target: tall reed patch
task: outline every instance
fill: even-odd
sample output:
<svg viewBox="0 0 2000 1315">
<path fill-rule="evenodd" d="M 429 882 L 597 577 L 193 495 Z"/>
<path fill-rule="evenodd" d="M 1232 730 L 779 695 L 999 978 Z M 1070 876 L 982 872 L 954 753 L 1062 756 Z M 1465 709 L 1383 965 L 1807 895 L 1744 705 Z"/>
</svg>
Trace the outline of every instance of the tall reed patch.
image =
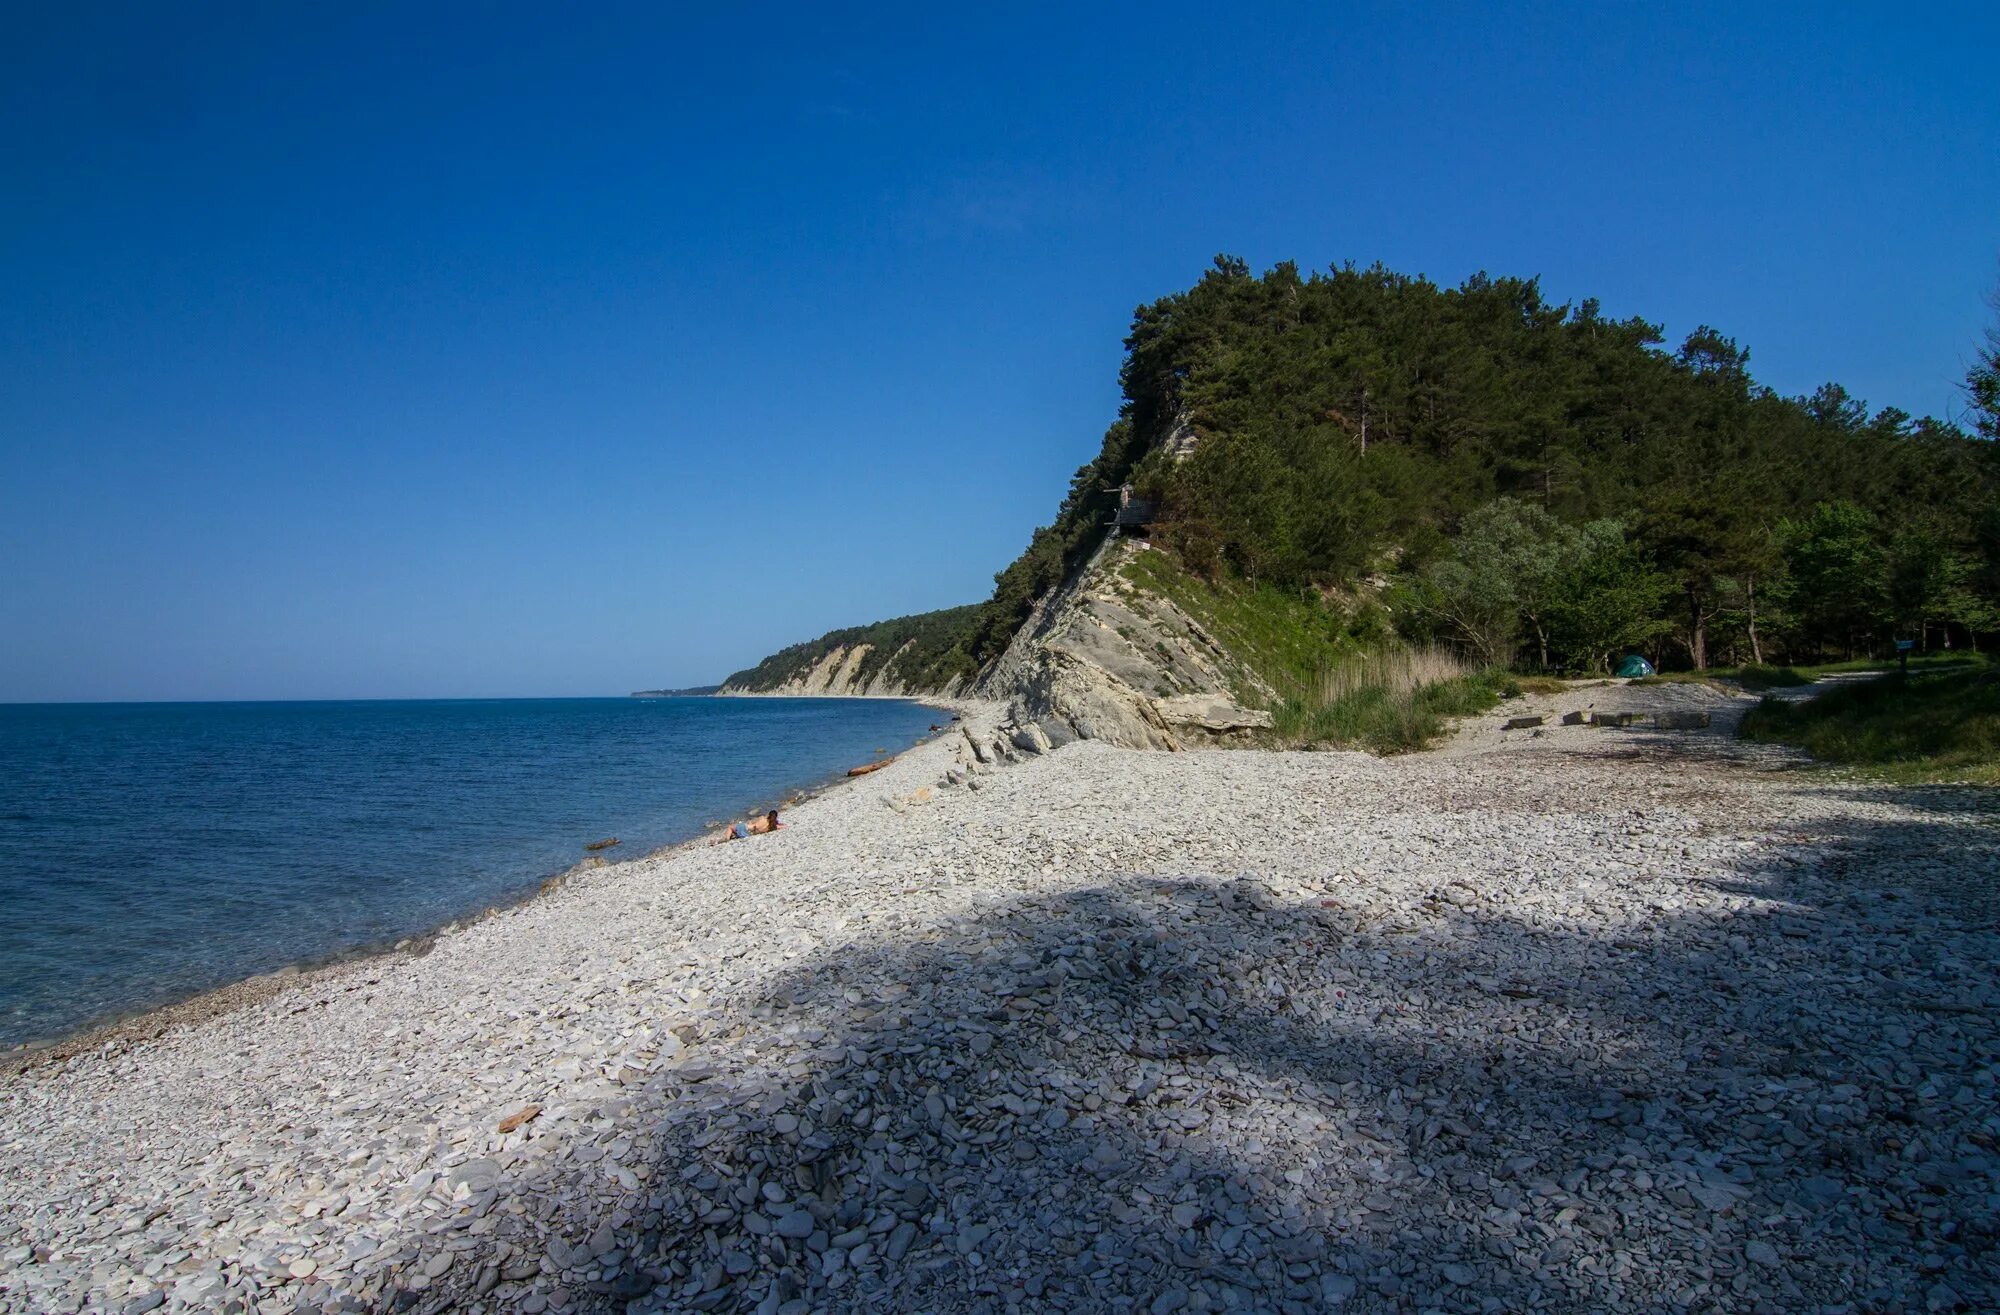
<svg viewBox="0 0 2000 1315">
<path fill-rule="evenodd" d="M 1505 673 L 1482 670 L 1448 649 L 1424 647 L 1375 651 L 1331 667 L 1281 701 L 1273 711 L 1274 729 L 1283 737 L 1301 743 L 1361 747 L 1384 753 L 1422 748 L 1443 732 L 1447 718 L 1482 711 L 1497 702 L 1506 683 Z"/>
<path fill-rule="evenodd" d="M 1379 650 L 1331 667 L 1320 674 L 1315 692 L 1319 703 L 1327 706 L 1367 690 L 1378 690 L 1392 696 L 1410 695 L 1426 686 L 1456 680 L 1476 674 L 1479 669 L 1449 649 L 1438 647 Z"/>
</svg>

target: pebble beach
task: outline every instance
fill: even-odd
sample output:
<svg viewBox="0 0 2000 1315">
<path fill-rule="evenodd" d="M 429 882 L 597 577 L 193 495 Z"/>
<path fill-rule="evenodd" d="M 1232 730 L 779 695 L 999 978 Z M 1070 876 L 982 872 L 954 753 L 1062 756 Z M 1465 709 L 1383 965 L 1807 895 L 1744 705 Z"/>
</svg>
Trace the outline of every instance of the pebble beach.
<svg viewBox="0 0 2000 1315">
<path fill-rule="evenodd" d="M 1500 733 L 1497 711 L 1431 753 L 1138 752 L 1085 741 L 1042 754 L 994 751 L 995 710 L 795 809 L 782 833 L 579 873 L 542 897 L 394 953 L 276 986 L 216 1015 L 136 1028 L 0 1078 L 0 1311 L 820 1312 L 1219 1311 L 1935 1312 L 2000 1309 L 1999 802 L 1991 790 L 1897 788 L 1826 774 L 1729 734 L 1748 701 L 1702 688 L 1604 686 L 1543 698 L 1547 727 Z M 1559 725 L 1559 713 L 1613 702 L 1711 711 L 1715 725 L 1697 733 Z"/>
</svg>

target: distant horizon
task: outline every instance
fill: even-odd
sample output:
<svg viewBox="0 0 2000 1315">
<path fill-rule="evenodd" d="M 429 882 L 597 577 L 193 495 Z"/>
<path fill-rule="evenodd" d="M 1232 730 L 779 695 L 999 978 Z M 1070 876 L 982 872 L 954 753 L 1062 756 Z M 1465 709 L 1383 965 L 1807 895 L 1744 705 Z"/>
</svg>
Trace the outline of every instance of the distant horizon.
<svg viewBox="0 0 2000 1315">
<path fill-rule="evenodd" d="M 432 697 L 422 696 L 393 697 L 226 699 L 89 699 L 67 700 L 20 700 L 0 703 L 0 707 L 85 707 L 236 706 L 337 703 L 474 702 L 526 702 L 615 700 L 635 697 L 638 691 L 620 695 L 509 695 Z"/>
<path fill-rule="evenodd" d="M 617 3 L 585 14 L 241 10 L 24 13 L 0 62 L 0 181 L 16 203 L 0 221 L 0 630 L 0 701 L 19 703 L 297 702 L 602 696 L 707 683 L 828 630 L 983 600 L 1120 414 L 1119 368 L 1133 307 L 1190 286 L 1218 252 L 1318 271 L 1352 259 L 1455 285 L 1475 272 L 1540 278 L 1547 297 L 1665 323 L 1669 347 L 1704 323 L 1748 346 L 1757 379 L 1790 396 L 1836 380 L 1869 405 L 1951 418 L 2000 273 L 2000 96 L 1970 52 L 2000 43 L 2000 12 L 1984 6 L 1901 12 L 1361 7 L 1334 19 L 1295 9 L 1232 27 L 1192 5 L 1126 12 L 691 14 Z"/>
<path fill-rule="evenodd" d="M 340 703 L 527 702 L 621 700 L 651 695 L 657 697 L 709 697 L 734 698 L 746 696 L 720 694 L 717 689 L 687 693 L 696 686 L 673 690 L 658 689 L 629 691 L 625 694 L 410 696 L 232 699 L 93 699 L 0 701 L 0 707 L 207 706 Z M 879 698 L 922 703 L 935 700 L 926 695 L 886 695 Z M 845 697 L 804 694 L 757 694 L 759 699 Z"/>
</svg>

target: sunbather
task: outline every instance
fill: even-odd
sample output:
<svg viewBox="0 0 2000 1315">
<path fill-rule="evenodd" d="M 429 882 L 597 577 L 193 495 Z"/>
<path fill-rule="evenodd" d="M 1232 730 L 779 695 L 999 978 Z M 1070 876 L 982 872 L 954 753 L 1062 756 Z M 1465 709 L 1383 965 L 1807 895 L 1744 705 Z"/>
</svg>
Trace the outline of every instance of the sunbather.
<svg viewBox="0 0 2000 1315">
<path fill-rule="evenodd" d="M 742 839 L 755 834 L 766 834 L 787 827 L 779 819 L 779 812 L 773 808 L 765 816 L 734 824 L 716 843 L 719 844 L 729 840 Z"/>
</svg>

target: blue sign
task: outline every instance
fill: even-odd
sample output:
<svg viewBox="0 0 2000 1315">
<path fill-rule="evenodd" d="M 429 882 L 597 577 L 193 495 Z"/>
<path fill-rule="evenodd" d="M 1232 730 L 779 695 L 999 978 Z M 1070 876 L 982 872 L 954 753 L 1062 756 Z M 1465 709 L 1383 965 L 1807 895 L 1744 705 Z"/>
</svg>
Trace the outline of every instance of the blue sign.
<svg viewBox="0 0 2000 1315">
<path fill-rule="evenodd" d="M 1907 639 L 1900 639 L 1896 641 L 1896 647 L 1899 652 L 1906 652 L 1912 650 L 1915 645 L 1915 641 Z"/>
</svg>

